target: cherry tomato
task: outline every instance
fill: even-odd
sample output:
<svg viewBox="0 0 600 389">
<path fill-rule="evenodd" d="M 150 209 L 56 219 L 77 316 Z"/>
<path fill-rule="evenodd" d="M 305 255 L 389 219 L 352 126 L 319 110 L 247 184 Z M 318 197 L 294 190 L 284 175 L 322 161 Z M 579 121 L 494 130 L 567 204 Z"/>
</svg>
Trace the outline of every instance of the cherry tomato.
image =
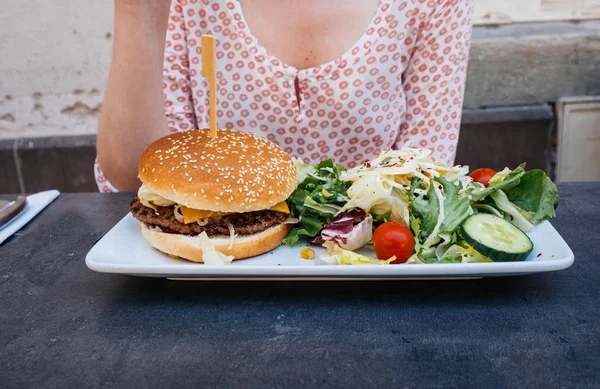
<svg viewBox="0 0 600 389">
<path fill-rule="evenodd" d="M 479 169 L 474 170 L 476 171 L 471 172 L 470 176 L 474 181 L 483 184 L 487 188 L 490 180 L 496 173 L 493 169 L 487 168 L 481 168 Z"/>
<path fill-rule="evenodd" d="M 397 264 L 406 262 L 413 253 L 415 244 L 414 237 L 409 227 L 397 222 L 385 222 L 375 229 L 373 236 L 373 244 L 377 258 L 386 260 L 394 256 L 397 258 L 391 263 Z"/>
</svg>

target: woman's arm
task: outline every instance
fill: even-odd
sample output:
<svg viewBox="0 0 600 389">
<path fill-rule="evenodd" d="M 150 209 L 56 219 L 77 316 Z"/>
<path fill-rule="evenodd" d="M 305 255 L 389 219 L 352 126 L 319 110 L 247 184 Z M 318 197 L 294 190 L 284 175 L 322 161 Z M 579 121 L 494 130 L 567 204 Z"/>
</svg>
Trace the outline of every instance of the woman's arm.
<svg viewBox="0 0 600 389">
<path fill-rule="evenodd" d="M 404 74 L 403 86 L 406 98 L 406 110 L 401 127 L 401 132 L 396 147 L 400 147 L 409 140 L 413 147 L 428 148 L 433 151 L 433 157 L 436 161 L 450 165 L 454 163 L 458 141 L 471 33 L 473 0 L 448 0 L 434 10 L 429 20 L 421 29 L 408 66 Z"/>
<path fill-rule="evenodd" d="M 144 149 L 154 140 L 168 133 L 168 129 L 162 93 L 162 73 L 166 31 L 171 0 L 115 0 L 114 37 L 115 37 L 109 78 L 100 119 L 98 134 L 98 160 L 106 178 L 119 190 L 135 190 L 140 185 L 137 176 L 137 164 Z"/>
</svg>

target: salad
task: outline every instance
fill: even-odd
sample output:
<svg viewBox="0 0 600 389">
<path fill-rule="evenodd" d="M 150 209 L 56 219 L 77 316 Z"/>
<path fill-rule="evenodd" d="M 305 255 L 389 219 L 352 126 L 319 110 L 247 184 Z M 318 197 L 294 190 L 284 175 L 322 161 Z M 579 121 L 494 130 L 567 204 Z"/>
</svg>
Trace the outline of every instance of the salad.
<svg viewBox="0 0 600 389">
<path fill-rule="evenodd" d="M 533 249 L 533 244 L 525 233 L 531 231 L 535 225 L 554 216 L 558 201 L 556 186 L 542 170 L 525 170 L 525 164 L 498 172 L 488 169 L 477 169 L 470 174 L 467 166 L 448 167 L 432 161 L 429 150 L 405 147 L 399 150 L 384 151 L 374 159 L 349 170 L 328 160 L 311 166 L 296 160 L 299 176 L 299 185 L 287 201 L 291 211 L 298 221 L 284 240 L 287 245 L 296 245 L 300 240 L 323 246 L 327 249 L 320 257 L 330 264 L 389 264 L 406 263 L 421 264 L 520 261 L 525 260 Z"/>
</svg>

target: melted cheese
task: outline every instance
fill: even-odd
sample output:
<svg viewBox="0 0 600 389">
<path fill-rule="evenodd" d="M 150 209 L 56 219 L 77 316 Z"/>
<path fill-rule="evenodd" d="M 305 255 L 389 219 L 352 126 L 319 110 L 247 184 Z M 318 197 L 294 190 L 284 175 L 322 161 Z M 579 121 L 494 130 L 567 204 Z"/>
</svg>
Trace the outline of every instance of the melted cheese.
<svg viewBox="0 0 600 389">
<path fill-rule="evenodd" d="M 183 217 L 184 223 L 187 224 L 193 223 L 201 219 L 212 217 L 223 216 L 229 213 L 223 212 L 217 212 L 202 210 L 194 209 L 182 206 L 181 205 L 179 209 Z"/>
<path fill-rule="evenodd" d="M 288 214 L 290 213 L 290 211 L 286 202 L 284 201 L 283 201 L 270 208 L 269 209 L 269 210 L 283 213 Z"/>
<path fill-rule="evenodd" d="M 196 222 L 201 219 L 212 217 L 216 217 L 223 216 L 229 214 L 228 212 L 217 212 L 211 211 L 201 210 L 190 208 L 184 206 L 180 206 L 179 209 L 183 218 L 185 224 L 188 224 Z M 269 209 L 269 210 L 283 213 L 288 214 L 290 213 L 289 209 L 285 201 L 280 203 L 279 203 Z"/>
</svg>

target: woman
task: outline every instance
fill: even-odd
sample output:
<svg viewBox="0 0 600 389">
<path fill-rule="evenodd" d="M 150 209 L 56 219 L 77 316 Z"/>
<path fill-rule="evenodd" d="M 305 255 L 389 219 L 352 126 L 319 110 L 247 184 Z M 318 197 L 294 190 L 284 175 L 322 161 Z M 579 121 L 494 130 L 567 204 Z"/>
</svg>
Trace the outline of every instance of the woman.
<svg viewBox="0 0 600 389">
<path fill-rule="evenodd" d="M 280 145 L 290 154 L 311 164 L 330 157 L 349 168 L 370 158 L 382 150 L 400 146 L 409 141 L 413 146 L 432 149 L 435 161 L 453 164 L 457 146 L 471 29 L 472 1 L 468 0 L 236 0 L 115 0 L 115 37 L 111 69 L 99 126 L 96 178 L 101 191 L 134 190 L 138 187 L 137 163 L 144 149 L 154 140 L 171 132 L 208 127 L 208 83 L 201 73 L 201 34 L 211 34 L 217 38 L 218 126 L 256 133 Z"/>
</svg>

